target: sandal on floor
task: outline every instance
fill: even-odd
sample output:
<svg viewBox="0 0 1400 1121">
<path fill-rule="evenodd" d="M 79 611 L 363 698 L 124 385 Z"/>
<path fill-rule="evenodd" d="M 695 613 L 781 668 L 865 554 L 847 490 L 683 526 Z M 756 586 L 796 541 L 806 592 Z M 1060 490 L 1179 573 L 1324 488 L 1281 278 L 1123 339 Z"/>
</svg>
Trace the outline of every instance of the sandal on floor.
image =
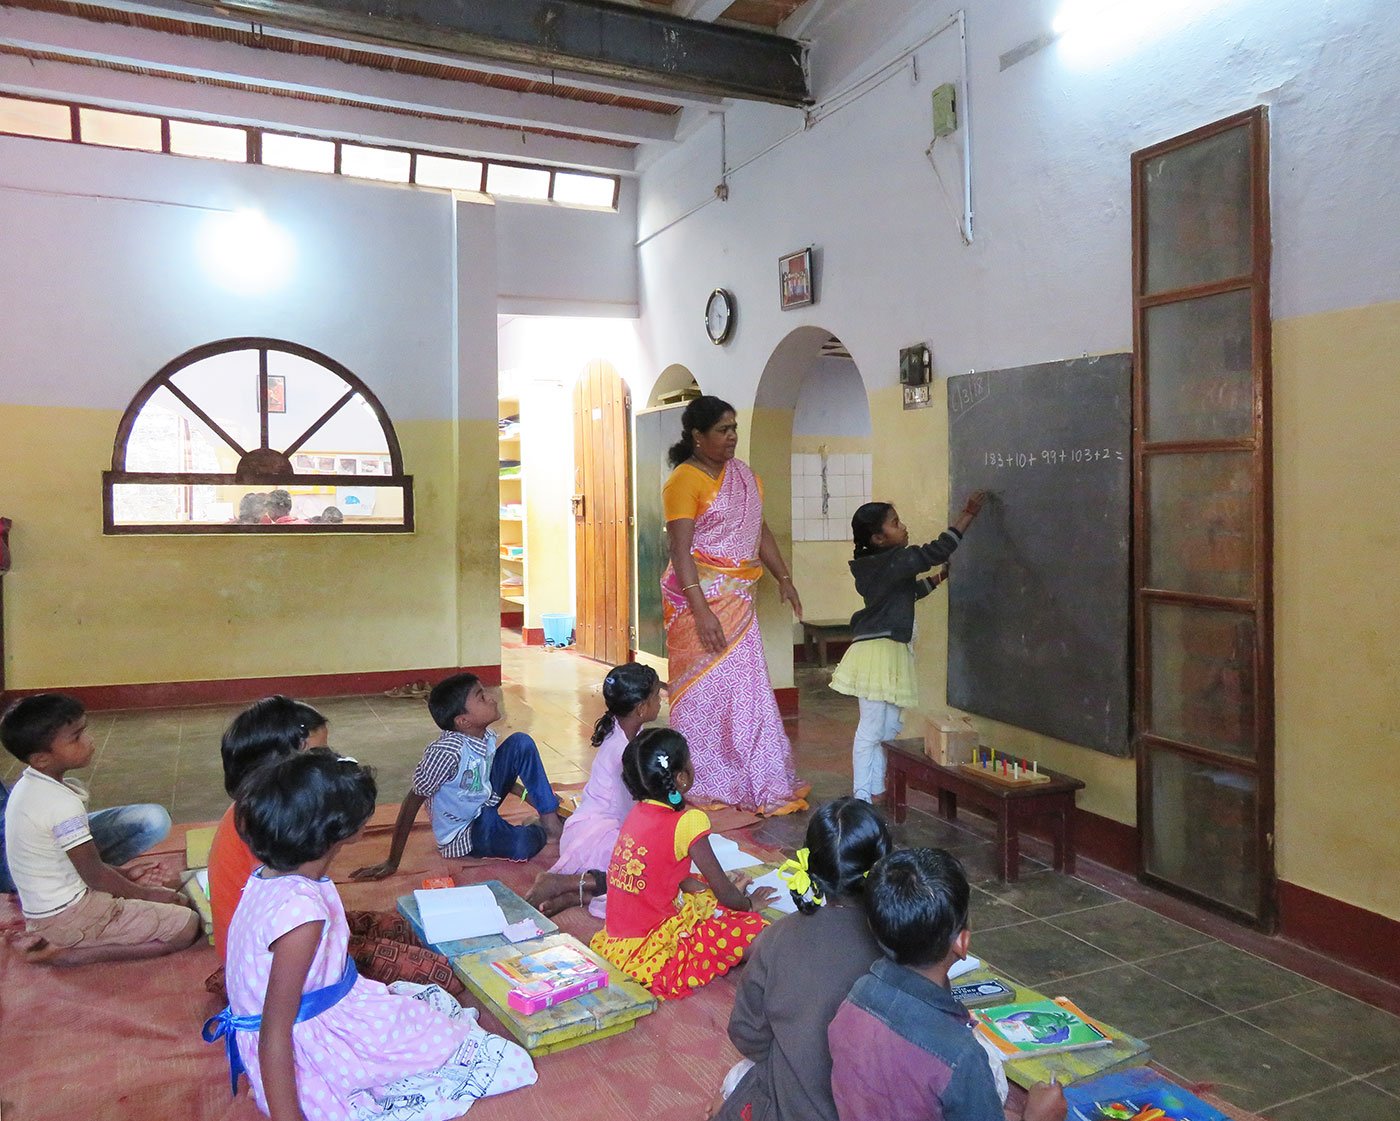
<svg viewBox="0 0 1400 1121">
<path fill-rule="evenodd" d="M 415 698 L 424 695 L 415 692 L 416 684 L 405 684 L 385 690 L 383 694 L 387 697 L 399 699 L 406 699 Z"/>
</svg>

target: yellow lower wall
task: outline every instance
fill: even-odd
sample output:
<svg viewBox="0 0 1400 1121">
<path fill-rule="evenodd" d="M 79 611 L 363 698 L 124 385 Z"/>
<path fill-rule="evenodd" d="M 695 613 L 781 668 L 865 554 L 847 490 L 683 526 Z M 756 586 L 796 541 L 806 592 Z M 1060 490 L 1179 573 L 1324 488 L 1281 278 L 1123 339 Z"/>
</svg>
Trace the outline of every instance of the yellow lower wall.
<svg viewBox="0 0 1400 1121">
<path fill-rule="evenodd" d="M 1396 453 L 1400 446 L 1400 302 L 1277 322 L 1274 327 L 1275 636 L 1277 752 L 1277 862 L 1280 878 L 1393 918 L 1400 918 L 1400 831 L 1394 826 L 1400 793 L 1395 777 L 1400 756 L 1400 507 Z"/>
<path fill-rule="evenodd" d="M 496 511 L 494 505 L 456 496 L 482 490 L 457 486 L 458 475 L 495 479 L 496 433 L 491 421 L 464 422 L 457 431 L 449 420 L 397 423 L 407 471 L 415 476 L 416 530 L 415 534 L 215 537 L 102 536 L 101 472 L 109 466 L 120 413 L 105 410 L 0 406 L 0 513 L 13 518 L 14 570 L 5 577 L 6 685 L 16 689 L 337 673 L 499 662 L 499 621 L 496 615 Z"/>
</svg>

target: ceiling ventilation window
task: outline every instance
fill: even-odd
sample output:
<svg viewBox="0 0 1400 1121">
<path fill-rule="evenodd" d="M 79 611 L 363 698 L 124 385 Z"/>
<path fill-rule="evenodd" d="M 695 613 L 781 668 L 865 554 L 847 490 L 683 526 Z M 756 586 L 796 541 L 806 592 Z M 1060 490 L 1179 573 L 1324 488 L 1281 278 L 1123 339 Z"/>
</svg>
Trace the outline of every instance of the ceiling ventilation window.
<svg viewBox="0 0 1400 1121">
<path fill-rule="evenodd" d="M 375 396 L 348 369 L 312 349 L 272 339 L 234 339 L 205 345 L 177 358 L 143 386 L 123 416 L 115 444 L 111 471 L 104 473 L 104 531 L 113 534 L 407 532 L 413 527 L 412 477 L 404 475 L 398 442 L 389 418 Z"/>
</svg>

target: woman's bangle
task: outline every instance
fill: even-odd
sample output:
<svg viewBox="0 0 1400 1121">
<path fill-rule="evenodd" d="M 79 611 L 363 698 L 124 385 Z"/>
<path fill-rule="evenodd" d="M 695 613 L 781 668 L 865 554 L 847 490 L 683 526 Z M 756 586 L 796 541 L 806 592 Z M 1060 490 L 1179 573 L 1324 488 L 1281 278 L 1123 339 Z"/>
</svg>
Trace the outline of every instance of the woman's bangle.
<svg viewBox="0 0 1400 1121">
<path fill-rule="evenodd" d="M 792 581 L 790 574 L 784 574 L 778 577 L 780 582 L 787 582 L 791 583 Z"/>
<path fill-rule="evenodd" d="M 687 591 L 691 589 L 701 587 L 700 582 L 696 582 L 683 586 L 681 590 L 683 595 Z"/>
</svg>

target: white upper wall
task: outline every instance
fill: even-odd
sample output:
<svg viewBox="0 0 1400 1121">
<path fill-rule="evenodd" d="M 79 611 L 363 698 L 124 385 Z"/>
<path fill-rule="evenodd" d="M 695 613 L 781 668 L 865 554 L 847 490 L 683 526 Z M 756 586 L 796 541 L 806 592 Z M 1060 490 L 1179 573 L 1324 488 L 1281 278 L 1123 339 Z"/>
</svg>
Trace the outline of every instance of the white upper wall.
<svg viewBox="0 0 1400 1121">
<path fill-rule="evenodd" d="M 0 292 L 7 328 L 0 333 L 0 403 L 122 408 L 156 370 L 191 347 L 230 336 L 270 336 L 310 346 L 341 362 L 368 384 L 395 420 L 451 415 L 453 396 L 454 243 L 452 199 L 445 193 L 376 187 L 334 177 L 0 136 L 0 246 L 5 247 Z M 232 285 L 255 242 L 234 216 L 239 211 L 261 213 L 271 234 L 266 272 Z M 489 272 L 476 299 L 490 301 L 494 285 Z M 489 230 L 493 210 L 474 208 Z"/>
<path fill-rule="evenodd" d="M 343 363 L 366 382 L 395 419 L 446 417 L 459 407 L 452 374 L 458 329 L 475 331 L 493 354 L 497 308 L 583 315 L 636 315 L 635 183 L 625 183 L 617 213 L 551 204 L 460 202 L 449 193 L 255 165 L 234 164 L 0 135 L 0 302 L 7 328 L 0 335 L 0 402 L 124 408 L 140 385 L 166 363 L 193 346 L 231 336 L 262 335 L 306 344 Z M 464 223 L 485 229 L 496 243 L 492 254 L 465 249 L 459 270 L 457 255 Z M 482 315 L 462 317 L 463 301 L 482 304 Z M 248 211 L 262 215 L 262 226 L 245 222 Z M 493 361 L 486 393 L 495 398 Z M 251 256 L 262 235 L 271 243 Z"/>
<path fill-rule="evenodd" d="M 846 358 L 824 357 L 813 361 L 799 388 L 793 415 L 793 436 L 869 437 L 872 431 L 871 420 L 864 384 L 854 363 Z"/>
<path fill-rule="evenodd" d="M 819 325 L 844 341 L 870 388 L 896 383 L 899 347 L 927 340 L 939 375 L 1131 348 L 1130 156 L 1133 151 L 1261 103 L 1270 106 L 1275 315 L 1277 319 L 1400 298 L 1400 222 L 1396 222 L 1400 142 L 1392 120 L 1400 91 L 1400 30 L 1392 0 L 1317 5 L 1313 0 L 1135 0 L 1105 5 L 1141 21 L 1113 36 L 1123 17 L 1092 21 L 1081 30 L 1001 71 L 999 56 L 1049 31 L 1062 4 L 1048 0 L 968 0 L 969 96 L 959 98 L 963 122 L 971 118 L 974 242 L 964 247 L 954 218 L 962 203 L 961 132 L 939 140 L 926 157 L 932 136 L 930 94 L 941 82 L 960 82 L 960 45 L 956 24 L 917 50 L 917 74 L 907 63 L 843 106 L 804 131 L 802 113 L 767 106 L 735 105 L 727 117 L 730 200 L 711 202 L 720 167 L 720 128 L 712 121 L 644 173 L 638 212 L 643 323 L 651 374 L 681 362 L 711 391 L 745 407 L 776 344 L 798 326 Z M 852 0 L 814 27 L 813 73 L 819 100 L 840 92 L 944 23 L 956 8 L 907 0 Z M 777 258 L 804 245 L 817 246 L 817 305 L 794 311 L 777 309 Z M 733 290 L 739 307 L 735 336 L 726 347 L 712 347 L 704 336 L 700 311 L 716 285 Z"/>
</svg>

